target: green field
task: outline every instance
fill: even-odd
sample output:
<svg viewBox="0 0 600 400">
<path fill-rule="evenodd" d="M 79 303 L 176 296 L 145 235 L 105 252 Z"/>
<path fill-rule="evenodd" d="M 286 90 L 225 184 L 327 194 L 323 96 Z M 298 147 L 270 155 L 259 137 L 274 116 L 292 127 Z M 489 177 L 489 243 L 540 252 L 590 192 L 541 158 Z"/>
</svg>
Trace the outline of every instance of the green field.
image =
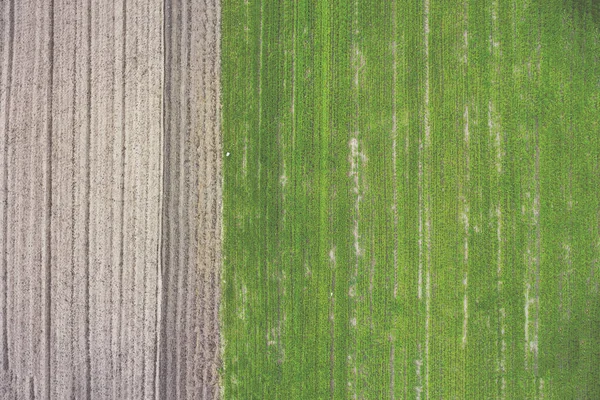
<svg viewBox="0 0 600 400">
<path fill-rule="evenodd" d="M 224 347 L 222 379 L 226 399 L 407 399 L 600 399 L 600 4 L 594 0 L 453 0 L 222 1 L 222 104 L 224 167 L 224 275 L 222 315 Z"/>
</svg>

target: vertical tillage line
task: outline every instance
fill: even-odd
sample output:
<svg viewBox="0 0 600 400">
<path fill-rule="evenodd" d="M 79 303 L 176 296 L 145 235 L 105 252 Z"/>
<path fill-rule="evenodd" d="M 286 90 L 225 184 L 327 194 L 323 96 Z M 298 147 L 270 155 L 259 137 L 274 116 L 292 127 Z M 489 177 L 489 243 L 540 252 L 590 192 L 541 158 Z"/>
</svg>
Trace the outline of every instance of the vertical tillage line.
<svg viewBox="0 0 600 400">
<path fill-rule="evenodd" d="M 354 75 L 352 90 L 352 94 L 354 106 L 354 120 L 352 126 L 351 138 L 349 143 L 350 151 L 350 175 L 353 180 L 353 192 L 355 196 L 353 222 L 354 222 L 353 231 L 355 259 L 354 270 L 349 283 L 349 305 L 351 309 L 351 316 L 348 327 L 351 332 L 349 336 L 352 338 L 351 350 L 348 356 L 349 366 L 351 376 L 348 384 L 353 397 L 357 398 L 358 372 L 357 357 L 358 353 L 357 344 L 357 304 L 356 295 L 361 251 L 359 239 L 360 201 L 361 202 L 359 164 L 360 164 L 359 149 L 359 86 L 360 56 L 357 40 L 358 26 L 358 0 L 354 0 L 353 7 L 352 32 L 352 52 L 351 57 Z"/>
<path fill-rule="evenodd" d="M 295 110 L 297 89 L 297 57 L 296 50 L 298 10 L 297 2 L 292 2 L 291 7 L 291 53 L 290 57 L 291 65 L 291 73 L 290 77 L 291 81 L 290 118 L 290 131 L 289 135 L 290 148 L 289 152 L 290 156 L 290 179 L 296 179 L 293 158 L 295 152 L 296 118 L 296 114 Z M 281 265 L 288 265 L 285 271 L 289 271 L 289 276 L 283 276 L 287 279 L 283 281 L 284 291 L 289 292 L 291 295 L 283 297 L 285 306 L 283 313 L 284 327 L 289 327 L 286 323 L 287 319 L 286 310 L 289 310 L 290 320 L 294 314 L 294 308 L 287 305 L 294 303 L 293 279 L 292 270 L 293 260 L 292 262 L 293 253 L 290 249 L 292 245 L 288 245 L 288 255 Z M 283 191 L 285 216 L 282 225 L 285 227 L 288 218 L 293 222 L 293 218 L 289 217 L 285 209 L 285 187 L 287 184 L 288 178 L 284 169 Z M 292 244 L 294 235 L 294 231 L 291 226 L 289 229 L 289 235 L 281 235 Z M 293 325 L 291 325 L 292 329 L 285 329 L 283 338 L 287 339 L 293 336 Z M 284 353 L 288 349 L 282 344 L 282 362 L 288 360 Z M 293 197 L 294 190 L 290 187 L 290 193 Z M 286 290 L 286 282 L 290 282 L 289 283 Z M 294 347 L 290 346 L 290 353 Z M 285 160 L 285 154 L 281 157 Z M 286 302 L 286 298 L 292 299 Z"/>
<path fill-rule="evenodd" d="M 205 200 L 204 187 L 210 180 L 208 156 L 210 133 L 204 118 L 210 105 L 208 101 L 194 108 L 189 98 L 196 96 L 207 99 L 206 79 L 207 67 L 196 48 L 192 49 L 193 43 L 206 40 L 207 31 L 211 28 L 208 24 L 208 2 L 188 2 L 187 8 L 188 12 L 186 23 L 188 27 L 187 43 L 189 47 L 186 64 L 187 70 L 186 74 L 189 90 L 185 105 L 188 116 L 188 128 L 192 150 L 189 162 L 193 165 L 188 172 L 187 183 L 191 187 L 198 186 L 199 193 L 189 204 L 189 213 L 197 218 L 196 223 L 189 227 L 189 234 L 193 241 L 187 248 L 189 260 L 186 264 L 190 267 L 188 278 L 193 287 L 187 291 L 186 330 L 187 341 L 185 349 L 187 355 L 194 354 L 191 360 L 186 359 L 186 397 L 191 398 L 201 396 L 206 399 L 207 379 L 210 366 L 204 352 L 208 329 L 200 321 L 208 321 L 207 309 L 210 307 L 204 299 L 212 297 L 208 282 L 208 274 L 205 270 L 205 260 L 208 256 L 210 249 L 202 229 L 207 229 L 210 223 L 207 212 L 203 205 Z M 192 26 L 193 15 L 202 15 L 197 23 L 200 29 L 193 31 Z M 196 74 L 191 74 L 191 65 L 197 65 L 199 69 Z M 202 10 L 205 14 L 195 14 Z"/>
<path fill-rule="evenodd" d="M 186 23 L 188 32 L 186 39 L 189 47 L 186 64 L 187 71 L 185 77 L 189 87 L 189 92 L 186 98 L 185 110 L 188 114 L 188 128 L 190 139 L 191 154 L 188 161 L 192 166 L 187 173 L 187 181 L 190 188 L 198 187 L 199 192 L 189 204 L 189 214 L 196 216 L 195 226 L 189 227 L 189 234 L 193 242 L 188 246 L 189 260 L 184 264 L 189 265 L 189 274 L 187 278 L 193 287 L 187 291 L 186 332 L 187 337 L 186 354 L 193 354 L 192 360 L 186 360 L 186 398 L 202 397 L 206 399 L 210 371 L 212 366 L 206 353 L 207 341 L 214 321 L 209 318 L 210 301 L 203 300 L 214 298 L 209 281 L 214 276 L 206 270 L 206 260 L 212 251 L 206 232 L 211 224 L 206 206 L 207 198 L 205 192 L 209 182 L 213 182 L 210 167 L 209 151 L 212 147 L 210 126 L 205 119 L 211 105 L 208 100 L 194 108 L 191 100 L 195 95 L 207 100 L 207 78 L 208 70 L 207 63 L 194 44 L 207 41 L 207 32 L 212 28 L 209 24 L 210 19 L 208 15 L 211 11 L 206 1 L 202 2 L 188 2 Z M 196 15 L 202 18 L 197 22 L 199 29 L 194 30 L 191 22 Z M 191 73 L 192 66 L 198 66 L 197 74 Z"/>
<path fill-rule="evenodd" d="M 159 280 L 160 290 L 160 311 L 158 319 L 160 323 L 157 346 L 156 365 L 157 376 L 156 389 L 156 397 L 164 397 L 168 391 L 168 379 L 170 360 L 168 356 L 168 349 L 171 343 L 171 338 L 167 338 L 169 320 L 167 311 L 170 301 L 169 294 L 170 272 L 168 267 L 172 259 L 171 249 L 172 229 L 167 211 L 171 208 L 172 200 L 170 180 L 171 166 L 171 148 L 172 144 L 171 123 L 172 114 L 167 104 L 171 104 L 171 84 L 172 42 L 171 38 L 173 22 L 171 1 L 163 0 L 163 6 L 163 73 L 162 77 L 163 83 L 162 98 L 163 104 L 162 115 L 163 145 L 162 150 L 163 154 L 162 187 L 161 195 L 162 201 L 161 217 L 160 272 Z M 127 49 L 124 41 L 123 55 Z M 124 32 L 126 19 L 124 15 Z M 124 57 L 124 68 L 126 60 Z"/>
<path fill-rule="evenodd" d="M 19 141 L 20 128 L 15 126 L 15 131 L 17 161 L 16 168 L 22 172 L 20 177 L 13 173 L 14 185 L 14 192 L 17 196 L 15 203 L 17 212 L 15 222 L 22 222 L 24 226 L 29 227 L 33 225 L 29 217 L 33 208 L 33 194 L 27 184 L 33 181 L 39 181 L 44 185 L 46 163 L 43 144 L 38 150 L 39 157 L 43 159 L 42 174 L 37 175 L 27 162 L 30 154 L 31 139 L 37 140 L 41 143 L 46 144 L 45 132 L 40 134 L 36 120 L 26 120 L 25 125 L 25 131 L 34 133 L 26 135 Z M 44 9 L 31 2 L 24 1 L 25 7 L 19 10 L 20 16 L 31 16 L 36 23 L 30 24 L 17 24 L 25 26 L 25 32 L 19 36 L 25 43 L 19 45 L 24 49 L 31 44 L 27 54 L 33 58 L 29 71 L 24 65 L 19 70 L 21 85 L 23 95 L 24 107 L 20 110 L 22 114 L 18 115 L 15 119 L 23 119 L 25 108 L 35 108 L 38 92 L 37 87 L 43 93 L 42 82 L 38 87 L 38 82 L 28 79 L 26 74 L 45 75 L 45 70 L 38 67 L 44 57 L 45 43 L 47 33 L 44 25 L 46 14 Z M 15 235 L 16 239 L 15 255 L 12 267 L 16 273 L 21 268 L 25 273 L 15 279 L 19 286 L 15 292 L 20 292 L 26 294 L 17 302 L 21 305 L 16 313 L 15 336 L 25 332 L 32 320 L 32 311 L 47 323 L 43 310 L 38 314 L 29 307 L 33 300 L 31 295 L 32 285 L 30 277 L 33 272 L 31 261 L 28 256 L 28 252 L 22 250 L 29 248 L 32 237 L 28 229 L 23 229 Z M 26 333 L 27 340 L 20 340 L 15 352 L 16 356 L 17 376 L 24 374 L 31 368 L 31 363 L 25 355 L 33 351 L 31 336 Z M 29 383 L 24 380 L 18 384 L 20 390 L 24 393 Z M 47 260 L 42 259 L 41 270 L 43 275 Z M 44 344 L 42 340 L 41 353 L 41 359 L 44 360 Z M 43 228 L 41 242 L 45 240 L 46 232 Z M 47 188 L 44 187 L 40 197 L 44 198 Z M 42 257 L 46 246 L 42 243 Z M 21 51 L 21 60 L 25 59 Z M 42 300 L 44 295 L 42 286 Z"/>
<path fill-rule="evenodd" d="M 162 189 L 161 185 L 162 143 L 163 139 L 162 120 L 162 93 L 155 88 L 162 89 L 162 71 L 164 64 L 161 39 L 163 18 L 161 3 L 151 0 L 146 3 L 145 13 L 148 23 L 145 27 L 146 37 L 155 39 L 146 40 L 146 52 L 149 64 L 147 69 L 142 70 L 142 75 L 145 80 L 145 93 L 146 98 L 144 108 L 150 110 L 151 118 L 146 119 L 146 132 L 152 132 L 153 139 L 150 143 L 146 159 L 148 174 L 145 188 L 146 192 L 145 205 L 146 209 L 144 255 L 144 294 L 142 323 L 143 335 L 143 369 L 138 386 L 143 386 L 140 394 L 144 397 L 155 397 L 154 388 L 155 384 L 154 369 L 154 360 L 157 349 L 156 344 L 156 311 L 159 300 L 156 296 L 159 279 L 158 273 L 160 261 L 158 257 L 158 248 L 160 244 L 160 220 Z"/>
<path fill-rule="evenodd" d="M 124 257 L 125 199 L 125 191 L 126 151 L 126 103 L 127 85 L 126 81 L 127 59 L 126 55 L 127 45 L 127 0 L 122 0 L 122 22 L 121 31 L 123 43 L 121 50 L 122 63 L 121 68 L 121 113 L 120 117 L 121 123 L 121 141 L 120 145 L 121 161 L 121 169 L 120 186 L 121 190 L 120 197 L 120 232 L 118 264 L 119 268 L 118 278 L 119 292 L 118 315 L 118 328 L 115 330 L 119 336 L 118 345 L 119 352 L 122 352 L 123 342 L 122 328 L 123 324 L 123 279 Z M 114 386 L 116 392 L 121 392 L 120 384 Z M 121 371 L 122 360 L 117 365 L 118 370 Z M 161 348 L 157 347 L 157 360 Z M 91 379 L 88 376 L 88 388 Z M 119 379 L 123 375 L 119 371 Z"/>
<path fill-rule="evenodd" d="M 143 218 L 140 218 L 140 226 L 141 238 L 139 246 L 140 252 L 139 259 L 141 264 L 138 268 L 139 275 L 138 291 L 136 295 L 136 307 L 139 311 L 138 322 L 138 329 L 142 329 L 135 343 L 139 346 L 136 352 L 138 359 L 136 363 L 136 373 L 132 384 L 134 397 L 146 398 L 145 392 L 146 388 L 144 384 L 147 369 L 146 360 L 147 353 L 146 348 L 146 324 L 147 282 L 149 275 L 147 260 L 148 220 L 149 177 L 142 176 L 138 179 L 142 181 L 139 185 L 143 194 L 143 204 L 141 208 L 143 212 Z M 141 18 L 144 22 L 140 31 L 142 39 L 141 51 L 147 62 L 150 63 L 149 48 L 149 27 L 150 23 L 149 6 L 149 0 L 146 0 L 141 8 Z M 147 71 L 143 71 L 139 79 L 142 88 L 138 93 L 139 97 L 138 104 L 144 110 L 149 110 L 149 97 L 148 88 L 150 84 L 150 67 Z M 141 163 L 142 169 L 150 174 L 150 149 L 145 149 Z M 150 132 L 149 118 L 143 118 L 140 125 L 142 132 Z M 148 147 L 153 142 L 148 141 Z"/>
<path fill-rule="evenodd" d="M 51 299 L 52 278 L 51 267 L 51 250 L 52 228 L 51 224 L 52 206 L 52 147 L 53 121 L 52 110 L 54 63 L 54 0 L 50 0 L 49 11 L 49 30 L 48 53 L 49 59 L 47 105 L 47 134 L 45 170 L 45 214 L 44 219 L 45 233 L 44 252 L 42 256 L 44 261 L 44 282 L 46 286 L 44 289 L 45 313 L 45 343 L 46 351 L 44 356 L 45 360 L 44 382 L 46 395 L 48 399 L 51 397 L 51 378 L 52 374 L 51 363 L 51 336 L 52 330 Z"/>
<path fill-rule="evenodd" d="M 425 62 L 424 117 L 423 119 L 425 136 L 424 141 L 421 145 L 421 162 L 420 181 L 421 192 L 420 205 L 419 210 L 423 209 L 424 216 L 420 214 L 420 230 L 422 233 L 422 218 L 426 219 L 423 236 L 420 239 L 420 254 L 423 253 L 421 240 L 423 239 L 425 243 L 424 259 L 425 261 L 425 372 L 425 398 L 429 399 L 429 348 L 430 308 L 431 283 L 430 278 L 431 256 L 431 236 L 430 193 L 430 176 L 431 171 L 427 168 L 429 164 L 431 141 L 430 111 L 429 107 L 430 103 L 430 72 L 429 49 L 429 35 L 430 31 L 429 22 L 429 18 L 430 4 L 429 0 L 424 0 L 424 38 Z M 422 276 L 420 272 L 419 289 L 419 297 L 421 297 Z M 420 257 L 420 267 L 422 264 L 424 258 Z"/>
<path fill-rule="evenodd" d="M 21 19 L 22 11 L 16 9 L 16 2 L 12 2 L 11 13 L 11 20 L 13 20 L 13 30 L 14 42 L 11 46 L 14 52 L 13 66 L 9 71 L 8 77 L 11 81 L 11 109 L 6 115 L 11 117 L 11 121 L 6 122 L 7 131 L 5 136 L 7 152 L 6 165 L 13 164 L 13 168 L 23 169 L 19 162 L 19 157 L 17 157 L 19 142 L 14 141 L 15 121 L 18 122 L 21 118 L 20 111 L 18 105 L 21 100 L 22 83 L 21 72 L 19 66 L 24 48 L 21 37 L 23 36 Z M 15 356 L 20 353 L 21 346 L 20 341 L 14 340 L 20 336 L 15 331 L 15 327 L 19 322 L 19 310 L 21 306 L 20 296 L 15 296 L 14 292 L 20 290 L 20 282 L 19 275 L 15 274 L 16 254 L 15 250 L 18 232 L 7 230 L 7 247 L 4 252 L 7 258 L 6 266 L 7 290 L 11 292 L 7 297 L 7 315 L 6 322 L 8 326 L 7 335 L 9 339 L 7 362 L 11 368 L 9 372 L 12 375 L 20 369 L 20 359 Z M 19 217 L 19 209 L 15 210 L 15 203 L 19 204 L 18 192 L 15 187 L 14 172 L 7 172 L 8 179 L 6 187 L 7 199 L 6 203 L 7 209 L 7 222 L 5 226 L 15 225 Z"/>
<path fill-rule="evenodd" d="M 463 116 L 464 122 L 465 161 L 465 183 L 461 194 L 462 198 L 463 206 L 461 217 L 464 228 L 464 239 L 463 262 L 464 275 L 463 280 L 464 291 L 463 306 L 462 347 L 465 348 L 467 344 L 468 326 L 468 277 L 469 255 L 469 191 L 470 181 L 469 148 L 470 133 L 469 130 L 469 102 L 467 98 L 465 102 L 465 108 Z M 466 3 L 465 21 L 464 42 L 465 52 L 464 57 L 467 78 L 469 76 L 468 69 L 468 3 Z M 467 83 L 467 93 L 468 91 L 468 81 Z"/>
<path fill-rule="evenodd" d="M 464 106 L 463 119 L 464 131 L 462 148 L 459 144 L 458 150 L 460 165 L 458 179 L 458 198 L 459 212 L 458 219 L 462 226 L 463 233 L 461 239 L 462 243 L 462 258 L 461 266 L 463 298 L 462 305 L 463 318 L 462 323 L 462 336 L 460 342 L 461 349 L 458 356 L 456 376 L 457 380 L 456 391 L 464 396 L 468 380 L 467 371 L 467 359 L 468 321 L 468 299 L 469 246 L 469 220 L 470 204 L 469 200 L 470 186 L 470 142 L 469 109 L 470 100 L 469 93 L 469 2 L 463 0 L 463 33 L 463 50 L 459 55 L 459 64 L 462 64 L 462 75 L 460 83 L 461 91 L 459 95 Z"/>
<path fill-rule="evenodd" d="M 141 388 L 135 383 L 139 376 L 133 372 L 141 367 L 137 356 L 140 352 L 138 333 L 136 328 L 141 325 L 138 311 L 144 306 L 139 304 L 144 295 L 140 291 L 140 266 L 144 266 L 143 257 L 139 257 L 140 240 L 143 236 L 140 232 L 143 212 L 138 204 L 143 193 L 141 182 L 143 178 L 139 167 L 142 163 L 144 154 L 138 150 L 142 144 L 137 132 L 146 132 L 144 125 L 146 121 L 141 111 L 144 107 L 142 103 L 144 98 L 140 62 L 144 57 L 144 30 L 143 21 L 145 20 L 141 6 L 137 3 L 129 2 L 129 33 L 130 37 L 128 53 L 133 55 L 128 62 L 126 76 L 133 77 L 134 84 L 129 86 L 127 97 L 130 101 L 130 109 L 127 113 L 131 116 L 128 120 L 129 125 L 126 129 L 134 134 L 127 136 L 126 152 L 127 166 L 129 170 L 125 174 L 128 197 L 126 203 L 136 205 L 127 217 L 125 236 L 128 240 L 125 252 L 125 287 L 124 291 L 125 319 L 124 341 L 126 345 L 124 352 L 124 367 L 125 371 L 123 380 L 127 383 L 124 387 L 123 396 L 135 397 Z"/>
<path fill-rule="evenodd" d="M 540 211 L 540 151 L 539 120 L 540 108 L 536 106 L 534 121 L 535 124 L 534 129 L 534 146 L 535 150 L 534 159 L 534 197 L 533 210 L 535 225 L 535 294 L 536 304 L 535 302 L 536 311 L 534 327 L 534 372 L 536 380 L 539 380 L 538 361 L 539 347 L 540 293 L 540 275 L 541 253 L 541 242 Z M 537 20 L 536 66 L 535 81 L 536 91 L 534 96 L 539 97 L 539 85 L 541 65 L 541 20 Z"/>
<path fill-rule="evenodd" d="M 177 281 L 174 286 L 176 290 L 174 312 L 175 323 L 177 327 L 174 333 L 175 348 L 171 350 L 175 353 L 174 358 L 175 390 L 171 393 L 178 398 L 186 398 L 186 356 L 181 352 L 186 342 L 185 329 L 186 325 L 184 295 L 187 288 L 187 282 L 188 254 L 186 250 L 189 233 L 187 227 L 188 201 L 190 195 L 187 189 L 186 180 L 186 164 L 188 156 L 186 150 L 189 145 L 190 128 L 189 123 L 189 97 L 186 92 L 189 85 L 189 76 L 186 72 L 190 55 L 190 34 L 191 30 L 188 24 L 190 13 L 188 1 L 178 1 L 177 50 L 179 54 L 177 68 L 178 86 L 172 89 L 177 99 L 179 140 L 177 144 L 178 149 L 174 149 L 178 154 L 177 165 L 171 165 L 176 171 L 175 179 L 178 183 L 177 232 L 177 263 L 170 265 L 172 269 L 177 268 L 178 272 L 174 272 Z"/>
<path fill-rule="evenodd" d="M 223 325 L 220 320 L 220 310 L 221 298 L 224 294 L 224 290 L 221 289 L 222 281 L 222 277 L 224 277 L 222 257 L 223 253 L 223 175 L 223 164 L 222 155 L 218 152 L 222 151 L 223 142 L 222 131 L 222 88 L 221 79 L 222 75 L 221 54 L 221 37 L 222 15 L 221 0 L 213 0 L 216 18 L 213 25 L 214 39 L 214 49 L 216 56 L 212 67 L 215 74 L 213 92 L 215 96 L 212 110 L 213 110 L 216 123 L 213 134 L 214 142 L 214 158 L 219 161 L 217 165 L 215 162 L 214 172 L 218 183 L 217 194 L 214 202 L 214 206 L 217 211 L 214 223 L 216 227 L 215 240 L 218 244 L 216 245 L 218 249 L 214 256 L 215 262 L 219 269 L 219 273 L 214 277 L 213 282 L 216 287 L 215 296 L 217 304 L 213 313 L 213 318 L 214 324 L 213 328 L 217 337 L 217 349 L 213 356 L 214 363 L 212 380 L 209 382 L 214 382 L 215 386 L 214 397 L 223 396 L 221 374 L 216 366 L 222 365 L 224 338 L 222 331 Z"/>
<path fill-rule="evenodd" d="M 111 149 L 112 157 L 110 161 L 113 173 L 113 179 L 111 179 L 111 190 L 114 195 L 114 201 L 111 206 L 110 215 L 111 224 L 110 237 L 111 263 L 110 274 L 110 318 L 108 323 L 109 327 L 111 358 L 110 366 L 112 381 L 111 396 L 115 398 L 120 397 L 118 390 L 118 379 L 120 368 L 118 355 L 120 351 L 121 297 L 122 290 L 120 278 L 122 274 L 122 267 L 121 250 L 123 239 L 122 233 L 123 223 L 121 218 L 123 214 L 123 196 L 124 191 L 123 184 L 123 147 L 122 143 L 124 134 L 123 121 L 124 104 L 122 91 L 124 90 L 124 73 L 118 69 L 123 67 L 123 58 L 122 45 L 118 41 L 124 41 L 125 36 L 123 28 L 123 20 L 119 21 L 119 18 L 123 18 L 123 1 L 120 5 L 114 4 L 112 13 L 114 34 L 111 50 L 111 56 L 114 60 L 112 71 L 112 103 L 111 107 L 113 123 L 114 135 L 111 141 Z"/>
<path fill-rule="evenodd" d="M 393 235 L 394 239 L 393 254 L 393 299 L 396 300 L 398 292 L 398 251 L 399 243 L 398 220 L 398 193 L 397 170 L 397 137 L 398 133 L 397 124 L 397 76 L 398 72 L 397 65 L 397 0 L 393 0 L 392 5 L 392 22 L 393 26 L 392 30 L 393 40 L 391 44 L 393 61 L 392 80 L 392 152 L 393 202 L 392 206 L 393 216 Z M 396 338 L 394 334 L 390 334 L 389 377 L 389 394 L 391 400 L 395 400 L 395 342 Z"/>
<path fill-rule="evenodd" d="M 325 253 L 331 263 L 330 268 L 322 268 L 326 271 L 331 271 L 330 286 L 328 293 L 334 293 L 334 273 L 335 254 L 332 245 L 330 225 L 330 213 L 329 204 L 331 204 L 330 191 L 330 179 L 329 172 L 331 167 L 330 162 L 331 134 L 330 130 L 331 118 L 331 94 L 332 70 L 331 66 L 332 48 L 331 32 L 332 20 L 331 5 L 325 1 L 320 1 L 320 21 L 319 25 L 321 42 L 321 88 L 322 92 L 321 107 L 321 124 L 320 129 L 321 135 L 320 144 L 321 148 L 319 185 L 320 191 L 320 227 L 319 231 L 320 239 L 319 248 L 321 253 Z M 330 374 L 329 383 L 329 394 L 331 398 L 334 394 L 334 379 L 333 375 L 335 358 L 334 335 L 333 295 L 330 294 L 329 306 L 330 310 L 329 319 L 330 342 L 329 369 Z"/>
<path fill-rule="evenodd" d="M 499 116 L 496 108 L 500 106 L 499 90 L 500 82 L 499 71 L 501 59 L 499 28 L 499 0 L 493 0 L 491 6 L 491 26 L 490 45 L 492 61 L 491 76 L 492 93 L 488 105 L 488 126 L 490 137 L 494 144 L 495 154 L 494 167 L 497 188 L 495 212 L 496 216 L 497 250 L 496 256 L 497 276 L 498 312 L 497 312 L 499 336 L 497 340 L 497 361 L 496 372 L 499 376 L 495 379 L 499 398 L 504 400 L 506 393 L 506 358 L 505 321 L 506 313 L 502 299 L 503 286 L 502 231 L 502 194 L 501 190 L 502 168 L 502 142 Z"/>
<path fill-rule="evenodd" d="M 266 224 L 264 220 L 267 215 L 262 215 L 256 220 L 260 222 L 254 224 L 256 236 L 262 238 L 261 243 L 256 251 L 258 275 L 260 281 L 259 285 L 262 299 L 258 296 L 263 302 L 258 305 L 264 313 L 264 320 L 260 321 L 264 324 L 264 342 L 260 343 L 261 334 L 258 335 L 256 346 L 260 349 L 264 343 L 264 350 L 260 352 L 262 357 L 262 362 L 256 364 L 260 365 L 257 371 L 267 370 L 268 360 L 268 355 L 266 350 L 268 347 L 268 320 L 269 316 L 268 309 L 268 272 L 267 261 L 261 258 L 267 255 L 262 253 L 262 241 L 266 240 L 268 233 L 261 231 Z M 257 160 L 257 177 L 258 198 L 264 190 L 263 186 L 268 183 L 261 180 L 262 176 L 262 164 L 260 156 L 264 146 L 262 124 L 263 102 L 263 79 L 264 41 L 264 12 L 265 0 L 259 0 L 259 36 L 258 83 L 258 93 L 257 100 L 258 104 L 257 115 L 258 121 L 257 125 L 258 149 L 259 156 Z M 265 390 L 271 389 L 263 385 L 262 390 L 262 396 L 265 397 Z"/>
<path fill-rule="evenodd" d="M 9 124 L 11 104 L 11 98 L 12 78 L 14 59 L 14 1 L 9 1 L 8 22 L 8 36 L 7 40 L 8 44 L 6 61 L 7 71 L 5 77 L 6 84 L 2 85 L 5 90 L 4 99 L 4 122 L 2 138 L 4 142 L 3 151 L 3 185 L 2 189 L 3 193 L 2 204 L 3 219 L 2 228 L 3 233 L 2 238 L 2 268 L 1 272 L 2 276 L 2 291 L 3 295 L 2 312 L 3 321 L 2 326 L 2 357 L 0 361 L 4 371 L 9 371 L 8 340 L 8 275 L 7 271 L 8 265 L 8 194 L 8 168 L 9 144 L 8 140 L 9 134 Z"/>
<path fill-rule="evenodd" d="M 398 195 L 397 172 L 397 136 L 398 132 L 397 125 L 397 76 L 398 72 L 397 65 L 397 44 L 396 40 L 397 34 L 397 0 L 393 0 L 392 7 L 393 19 L 393 36 L 394 40 L 391 44 L 392 48 L 393 63 L 392 98 L 392 151 L 393 191 L 393 203 L 394 225 L 394 239 L 395 237 L 393 256 L 394 275 L 393 294 L 394 299 L 397 299 L 398 285 L 398 247 L 399 243 L 398 234 Z M 391 394 L 393 398 L 393 378 L 392 376 L 391 389 Z"/>
<path fill-rule="evenodd" d="M 422 287 L 423 277 L 423 191 L 423 135 L 419 128 L 418 137 L 418 276 L 417 297 L 418 301 L 417 310 L 417 321 L 420 322 L 420 312 L 422 301 L 423 291 Z M 420 331 L 417 335 L 417 359 L 415 360 L 416 368 L 416 386 L 415 388 L 417 400 L 420 400 L 423 389 L 422 375 L 421 371 L 423 364 L 422 344 L 420 338 Z M 426 43 L 426 55 L 428 52 L 428 37 L 426 33 L 422 36 Z M 424 99 L 428 99 L 428 88 L 425 89 Z M 424 0 L 425 7 L 428 9 L 429 0 Z M 428 29 L 424 28 L 425 32 Z"/>
<path fill-rule="evenodd" d="M 162 334 L 163 280 L 163 242 L 164 226 L 165 182 L 165 158 L 166 154 L 165 147 L 166 143 L 165 126 L 165 66 L 166 61 L 165 42 L 165 35 L 167 24 L 167 17 L 165 11 L 166 5 L 164 0 L 160 4 L 160 11 L 162 19 L 160 41 L 160 45 L 162 62 L 160 74 L 161 89 L 160 100 L 161 109 L 160 120 L 159 169 L 158 182 L 160 186 L 159 190 L 158 209 L 157 215 L 158 221 L 158 244 L 156 250 L 157 263 L 155 297 L 156 301 L 155 316 L 155 349 L 152 369 L 151 373 L 154 386 L 148 389 L 153 391 L 152 397 L 157 398 L 160 394 L 160 364 L 161 360 Z M 123 30 L 122 28 L 123 41 L 125 42 L 125 35 L 124 28 L 126 23 L 125 4 L 126 0 L 123 0 Z M 123 93 L 125 93 L 125 82 L 123 79 Z M 125 58 L 122 62 L 123 71 L 124 73 Z M 121 146 L 125 143 L 123 136 Z M 121 120 L 124 127 L 124 120 L 121 116 Z M 120 278 L 123 272 L 119 272 Z M 122 162 L 125 160 L 122 155 Z M 124 221 L 121 216 L 121 223 Z M 120 212 L 123 213 L 123 207 Z"/>
<path fill-rule="evenodd" d="M 83 282 L 84 280 L 84 313 L 85 363 L 86 367 L 85 376 L 85 392 L 88 399 L 91 398 L 92 388 L 90 330 L 90 213 L 91 183 L 91 167 L 90 162 L 91 144 L 92 102 L 92 9 L 91 0 L 87 1 L 87 21 L 86 40 L 87 48 L 86 61 L 87 65 L 86 78 L 84 93 L 86 93 L 85 101 L 86 105 L 85 122 L 85 156 L 84 160 L 85 168 L 85 206 L 83 226 L 84 226 L 84 242 L 83 255 L 85 264 Z"/>
</svg>

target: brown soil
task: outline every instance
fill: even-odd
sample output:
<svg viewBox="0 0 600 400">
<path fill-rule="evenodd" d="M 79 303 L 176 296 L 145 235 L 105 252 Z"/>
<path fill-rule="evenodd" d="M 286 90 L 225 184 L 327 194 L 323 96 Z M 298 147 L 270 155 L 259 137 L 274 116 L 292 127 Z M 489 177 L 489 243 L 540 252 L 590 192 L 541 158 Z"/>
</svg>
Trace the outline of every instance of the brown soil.
<svg viewBox="0 0 600 400">
<path fill-rule="evenodd" d="M 220 13 L 218 1 L 185 3 L 153 0 L 103 2 L 99 1 L 57 0 L 41 2 L 30 0 L 0 1 L 0 276 L 0 399 L 67 399 L 218 398 L 220 261 L 221 215 L 221 146 L 219 132 L 219 39 Z"/>
</svg>

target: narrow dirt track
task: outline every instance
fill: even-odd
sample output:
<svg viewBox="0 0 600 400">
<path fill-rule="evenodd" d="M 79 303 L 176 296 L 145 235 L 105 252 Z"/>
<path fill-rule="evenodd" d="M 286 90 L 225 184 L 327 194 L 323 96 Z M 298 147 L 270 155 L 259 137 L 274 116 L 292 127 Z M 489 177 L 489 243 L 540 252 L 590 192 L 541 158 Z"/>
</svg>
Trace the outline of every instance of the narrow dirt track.
<svg viewBox="0 0 600 400">
<path fill-rule="evenodd" d="M 219 393 L 218 372 L 220 345 L 218 320 L 220 276 L 221 156 L 219 130 L 219 1 L 192 2 L 152 0 L 103 2 L 70 0 L 32 1 L 0 0 L 0 337 L 0 399 L 69 399 L 216 398 Z"/>
</svg>

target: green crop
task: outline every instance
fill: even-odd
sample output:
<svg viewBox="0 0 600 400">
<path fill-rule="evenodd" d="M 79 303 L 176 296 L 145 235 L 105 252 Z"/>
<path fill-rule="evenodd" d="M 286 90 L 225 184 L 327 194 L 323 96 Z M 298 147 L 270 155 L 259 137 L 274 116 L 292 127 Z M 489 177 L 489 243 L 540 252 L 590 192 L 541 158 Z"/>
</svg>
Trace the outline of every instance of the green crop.
<svg viewBox="0 0 600 400">
<path fill-rule="evenodd" d="M 245 1 L 223 2 L 222 35 L 223 151 L 231 154 L 224 160 L 224 283 L 222 316 L 225 347 L 223 377 L 225 399 L 415 398 L 600 399 L 600 22 L 598 5 L 594 1 L 546 0 Z"/>
</svg>

